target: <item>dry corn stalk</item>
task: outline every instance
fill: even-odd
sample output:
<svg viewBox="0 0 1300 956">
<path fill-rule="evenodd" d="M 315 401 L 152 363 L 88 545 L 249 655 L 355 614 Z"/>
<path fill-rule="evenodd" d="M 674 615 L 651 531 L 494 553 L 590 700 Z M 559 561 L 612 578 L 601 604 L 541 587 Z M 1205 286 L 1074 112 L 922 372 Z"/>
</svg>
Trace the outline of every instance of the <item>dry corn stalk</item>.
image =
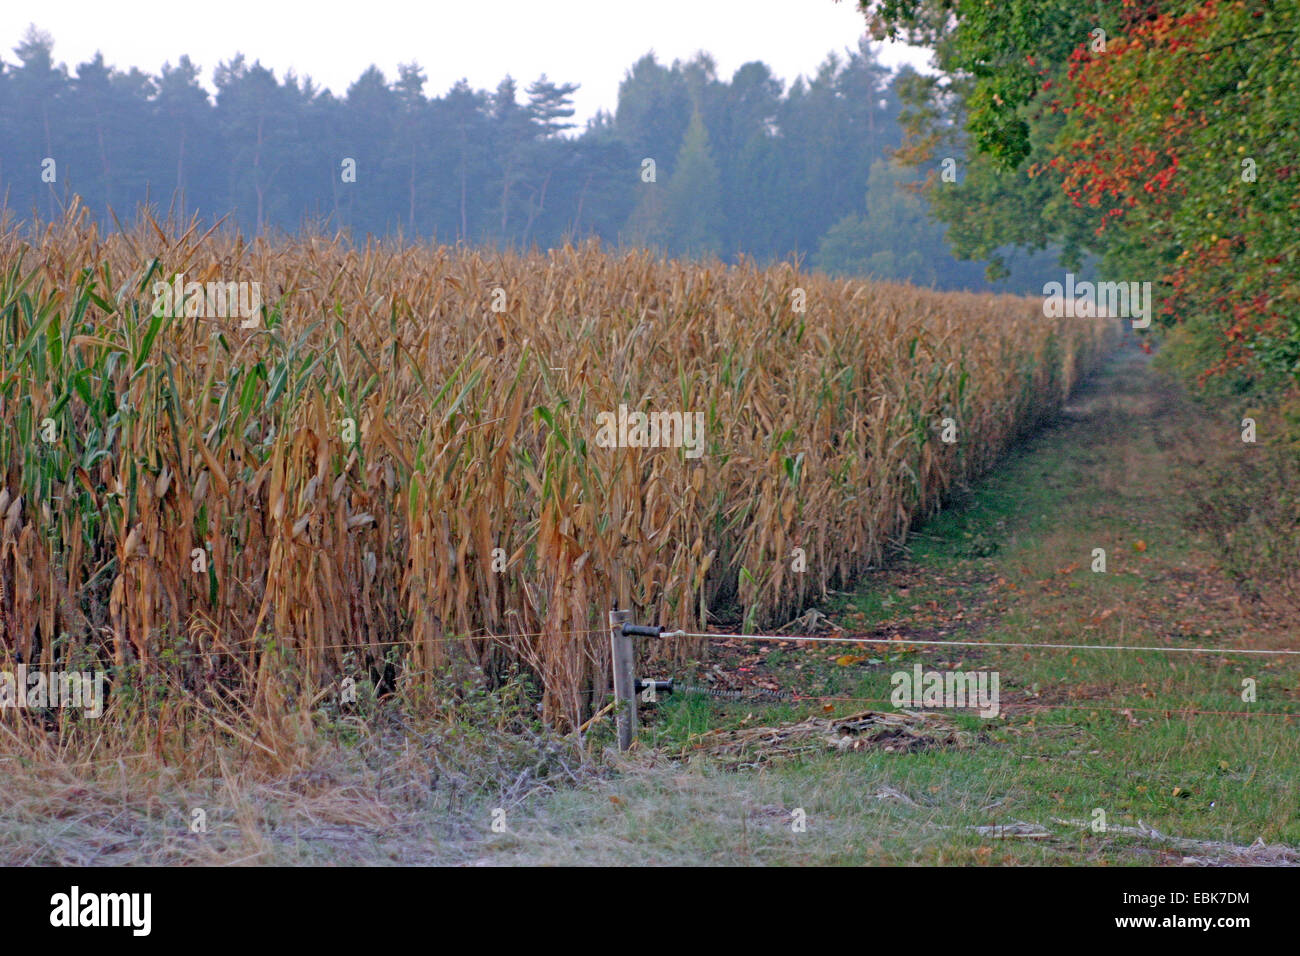
<svg viewBox="0 0 1300 956">
<path fill-rule="evenodd" d="M 645 622 L 699 629 L 709 609 L 737 603 L 753 624 L 787 619 L 808 600 L 879 562 L 884 548 L 954 483 L 985 468 L 1032 422 L 1053 411 L 1108 345 L 1112 320 L 1044 319 L 1039 301 L 833 280 L 792 268 L 662 261 L 645 252 L 607 253 L 594 243 L 526 255 L 371 242 L 360 248 L 314 235 L 273 244 L 149 223 L 104 237 L 75 210 L 33 242 L 12 227 L 0 228 L 0 402 L 4 513 L 0 529 L 0 619 L 5 647 L 45 659 L 87 648 L 123 662 L 182 649 L 203 668 L 257 674 L 268 634 L 317 681 L 397 650 L 412 673 L 433 680 L 454 656 L 488 667 L 522 660 L 543 679 L 547 715 L 578 724 L 607 680 L 603 615 L 616 598 Z M 180 274 L 259 283 L 266 303 L 256 328 L 232 319 L 154 317 L 151 284 Z M 704 416 L 700 458 L 675 447 L 597 447 L 597 415 L 620 407 Z M 952 418 L 959 440 L 940 441 L 942 420 Z M 48 418 L 59 438 L 43 440 Z"/>
</svg>

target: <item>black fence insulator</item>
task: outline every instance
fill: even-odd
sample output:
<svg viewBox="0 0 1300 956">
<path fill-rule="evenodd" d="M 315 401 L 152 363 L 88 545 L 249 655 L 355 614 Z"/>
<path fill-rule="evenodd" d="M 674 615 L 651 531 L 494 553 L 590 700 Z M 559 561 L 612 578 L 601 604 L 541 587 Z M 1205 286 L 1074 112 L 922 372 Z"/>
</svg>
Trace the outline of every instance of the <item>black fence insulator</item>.
<svg viewBox="0 0 1300 956">
<path fill-rule="evenodd" d="M 623 623 L 621 632 L 624 636 L 659 637 L 663 631 L 663 628 L 658 626 L 648 626 Z"/>
<path fill-rule="evenodd" d="M 645 690 L 648 686 L 653 685 L 656 693 L 672 694 L 674 691 L 674 679 L 660 680 L 647 680 L 639 678 L 635 680 L 635 690 L 639 693 Z"/>
</svg>

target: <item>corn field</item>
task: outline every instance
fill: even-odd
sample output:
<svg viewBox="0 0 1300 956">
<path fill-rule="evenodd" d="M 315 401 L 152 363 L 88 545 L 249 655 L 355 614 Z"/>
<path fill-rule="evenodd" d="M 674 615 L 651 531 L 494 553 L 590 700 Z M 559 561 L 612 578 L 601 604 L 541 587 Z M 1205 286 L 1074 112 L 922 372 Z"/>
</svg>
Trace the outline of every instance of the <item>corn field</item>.
<svg viewBox="0 0 1300 956">
<path fill-rule="evenodd" d="M 315 688 L 393 660 L 404 682 L 434 682 L 455 663 L 527 666 L 544 689 L 543 713 L 567 727 L 591 713 L 608 685 L 607 611 L 616 601 L 640 622 L 699 630 L 723 607 L 755 627 L 779 622 L 868 567 L 955 483 L 988 468 L 1018 435 L 1056 407 L 1110 343 L 1113 319 L 1044 319 L 1041 301 L 828 279 L 793 267 L 665 261 L 643 251 L 609 252 L 591 244 L 524 254 L 310 236 L 257 241 L 145 219 L 125 230 L 102 236 L 76 211 L 35 234 L 0 225 L 0 659 L 51 667 L 92 660 L 114 667 L 168 668 L 186 688 L 221 683 L 267 706 L 286 660 Z M 595 416 L 619 408 L 704 414 L 703 455 L 692 460 L 682 448 L 598 447 Z M 154 283 L 257 281 L 263 298 L 257 322 L 154 314 Z M 956 441 L 941 441 L 942 420 L 951 418 Z M 695 653 L 681 641 L 656 653 Z"/>
</svg>

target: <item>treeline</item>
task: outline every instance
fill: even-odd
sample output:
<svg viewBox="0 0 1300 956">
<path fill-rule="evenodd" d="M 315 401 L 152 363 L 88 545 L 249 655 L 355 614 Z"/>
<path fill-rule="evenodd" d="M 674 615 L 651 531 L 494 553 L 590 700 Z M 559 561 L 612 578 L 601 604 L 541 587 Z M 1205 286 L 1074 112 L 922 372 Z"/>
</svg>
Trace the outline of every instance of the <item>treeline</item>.
<svg viewBox="0 0 1300 956">
<path fill-rule="evenodd" d="M 502 246 L 549 246 L 592 235 L 610 243 L 649 245 L 675 255 L 749 256 L 762 262 L 796 255 L 833 273 L 871 275 L 946 288 L 995 288 L 1041 292 L 1041 262 L 1013 256 L 1011 277 L 991 287 L 979 262 L 956 262 L 922 198 L 904 188 L 919 175 L 889 161 L 902 139 L 899 89 L 911 79 L 883 68 L 866 42 L 845 56 L 830 55 L 814 76 L 785 86 L 763 62 L 747 62 L 725 81 L 707 53 L 665 67 L 648 53 L 626 72 L 613 113 L 601 112 L 577 132 L 571 98 L 576 86 L 542 77 L 524 86 L 507 76 L 493 91 L 475 90 L 462 80 L 441 96 L 427 94 L 423 70 L 409 63 L 391 81 L 372 66 L 340 97 L 292 74 L 278 79 L 272 71 L 239 55 L 214 69 L 215 98 L 202 87 L 200 69 L 185 56 L 156 75 L 110 67 L 100 55 L 71 69 L 54 61 L 52 39 L 32 29 L 15 51 L 17 63 L 0 63 L 0 194 L 12 214 L 53 218 L 76 193 L 105 227 L 143 202 L 209 223 L 224 217 L 247 233 L 296 230 L 310 222 L 363 235 L 423 237 Z"/>
<path fill-rule="evenodd" d="M 1006 0 L 938 12 L 934 0 L 859 0 L 875 37 L 897 37 L 934 48 L 941 75 L 919 79 L 903 93 L 908 142 L 899 154 L 923 169 L 959 149 L 969 156 L 956 183 L 932 183 L 927 196 L 957 252 L 981 258 L 1007 244 L 1060 247 L 1068 264 L 1093 255 L 1105 279 L 1152 282 L 1166 359 L 1196 379 L 1235 392 L 1300 392 L 1300 58 L 1294 53 L 1300 0 L 1098 0 Z"/>
</svg>

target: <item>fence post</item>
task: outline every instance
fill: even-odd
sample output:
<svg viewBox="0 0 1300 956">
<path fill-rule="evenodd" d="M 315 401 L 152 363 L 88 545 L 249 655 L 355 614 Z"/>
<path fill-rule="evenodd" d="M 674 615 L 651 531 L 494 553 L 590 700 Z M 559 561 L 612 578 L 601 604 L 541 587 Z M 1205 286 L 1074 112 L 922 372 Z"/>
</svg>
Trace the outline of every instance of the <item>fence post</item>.
<svg viewBox="0 0 1300 956">
<path fill-rule="evenodd" d="M 628 750 L 636 733 L 637 720 L 634 669 L 635 661 L 632 637 L 621 632 L 623 623 L 631 620 L 632 612 L 616 610 L 609 611 L 609 622 L 611 630 L 611 659 L 619 751 Z"/>
</svg>

